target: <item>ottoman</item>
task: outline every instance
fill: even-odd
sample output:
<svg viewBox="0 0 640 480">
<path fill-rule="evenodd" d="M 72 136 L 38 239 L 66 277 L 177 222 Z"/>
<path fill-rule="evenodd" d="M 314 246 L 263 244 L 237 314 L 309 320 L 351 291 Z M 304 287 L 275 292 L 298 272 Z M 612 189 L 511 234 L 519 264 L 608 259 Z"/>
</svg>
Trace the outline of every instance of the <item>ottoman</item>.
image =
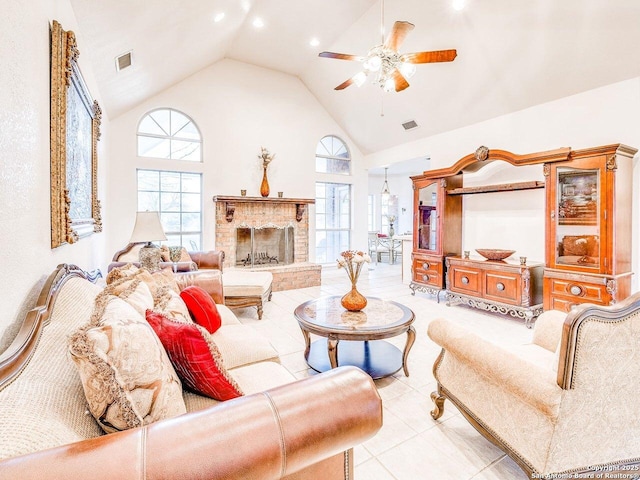
<svg viewBox="0 0 640 480">
<path fill-rule="evenodd" d="M 262 319 L 263 309 L 263 304 L 271 299 L 273 276 L 271 272 L 262 272 L 233 270 L 229 270 L 222 274 L 223 291 L 225 300 L 225 305 L 232 309 L 235 308 L 241 308 L 254 306 L 257 307 L 258 319 Z"/>
</svg>

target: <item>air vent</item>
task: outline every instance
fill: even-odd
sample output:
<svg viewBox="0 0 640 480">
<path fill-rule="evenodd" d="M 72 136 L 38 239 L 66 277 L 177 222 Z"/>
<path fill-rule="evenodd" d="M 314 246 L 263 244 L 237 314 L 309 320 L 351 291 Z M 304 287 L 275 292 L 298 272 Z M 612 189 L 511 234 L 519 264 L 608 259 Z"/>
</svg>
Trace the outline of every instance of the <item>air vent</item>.
<svg viewBox="0 0 640 480">
<path fill-rule="evenodd" d="M 405 130 L 410 130 L 418 127 L 418 125 L 416 121 L 415 120 L 411 120 L 401 124 Z"/>
<path fill-rule="evenodd" d="M 132 52 L 130 51 L 126 53 L 117 57 L 116 60 L 116 67 L 117 71 L 120 71 L 131 66 L 132 62 Z"/>
</svg>

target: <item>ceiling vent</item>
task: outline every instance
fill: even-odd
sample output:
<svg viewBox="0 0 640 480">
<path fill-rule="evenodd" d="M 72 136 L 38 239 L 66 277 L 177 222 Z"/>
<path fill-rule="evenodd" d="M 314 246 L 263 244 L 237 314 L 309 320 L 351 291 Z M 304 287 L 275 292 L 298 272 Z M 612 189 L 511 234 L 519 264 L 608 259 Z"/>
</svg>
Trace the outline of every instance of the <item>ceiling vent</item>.
<svg viewBox="0 0 640 480">
<path fill-rule="evenodd" d="M 403 128 L 407 131 L 418 127 L 418 125 L 416 121 L 415 120 L 412 120 L 402 123 Z"/>
<path fill-rule="evenodd" d="M 116 67 L 117 71 L 120 71 L 131 66 L 132 64 L 132 52 L 130 51 L 117 57 L 116 58 Z"/>
</svg>

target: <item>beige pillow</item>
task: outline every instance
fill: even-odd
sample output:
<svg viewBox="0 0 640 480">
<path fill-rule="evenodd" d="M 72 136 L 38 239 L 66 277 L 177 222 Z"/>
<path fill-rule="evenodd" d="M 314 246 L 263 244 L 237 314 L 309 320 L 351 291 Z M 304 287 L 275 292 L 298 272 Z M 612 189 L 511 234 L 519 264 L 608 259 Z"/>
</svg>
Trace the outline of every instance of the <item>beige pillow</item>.
<svg viewBox="0 0 640 480">
<path fill-rule="evenodd" d="M 154 299 L 154 305 L 153 310 L 166 316 L 170 319 L 183 323 L 194 323 L 183 299 L 172 289 L 168 287 L 158 287 L 158 293 Z"/>
<path fill-rule="evenodd" d="M 154 298 L 148 284 L 141 279 L 139 274 L 133 276 L 121 278 L 110 284 L 105 287 L 104 291 L 109 294 L 116 296 L 123 300 L 133 307 L 144 318 L 147 309 L 154 309 Z M 139 272 L 146 272 L 142 270 Z"/>
<path fill-rule="evenodd" d="M 96 305 L 90 322 L 74 333 L 69 340 L 69 350 L 79 372 L 90 411 L 105 432 L 109 433 L 136 427 L 179 415 L 186 412 L 181 384 L 158 338 L 144 318 L 131 306 L 124 301 L 103 291 L 96 299 Z"/>
<path fill-rule="evenodd" d="M 108 285 L 113 283 L 120 279 L 133 276 L 139 272 L 140 268 L 130 263 L 129 263 L 120 267 L 114 268 L 109 272 L 106 278 L 106 282 Z"/>
</svg>

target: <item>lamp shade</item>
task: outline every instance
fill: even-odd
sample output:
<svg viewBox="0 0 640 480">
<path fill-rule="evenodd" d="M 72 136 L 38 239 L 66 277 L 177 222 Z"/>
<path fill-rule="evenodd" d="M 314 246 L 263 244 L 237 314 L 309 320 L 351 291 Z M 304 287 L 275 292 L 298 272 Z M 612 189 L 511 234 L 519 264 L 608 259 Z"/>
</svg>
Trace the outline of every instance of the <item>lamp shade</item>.
<svg viewBox="0 0 640 480">
<path fill-rule="evenodd" d="M 156 211 L 138 211 L 136 214 L 136 219 L 133 231 L 131 236 L 130 243 L 149 242 L 167 240 L 167 239 L 160 221 L 159 213 Z"/>
</svg>

